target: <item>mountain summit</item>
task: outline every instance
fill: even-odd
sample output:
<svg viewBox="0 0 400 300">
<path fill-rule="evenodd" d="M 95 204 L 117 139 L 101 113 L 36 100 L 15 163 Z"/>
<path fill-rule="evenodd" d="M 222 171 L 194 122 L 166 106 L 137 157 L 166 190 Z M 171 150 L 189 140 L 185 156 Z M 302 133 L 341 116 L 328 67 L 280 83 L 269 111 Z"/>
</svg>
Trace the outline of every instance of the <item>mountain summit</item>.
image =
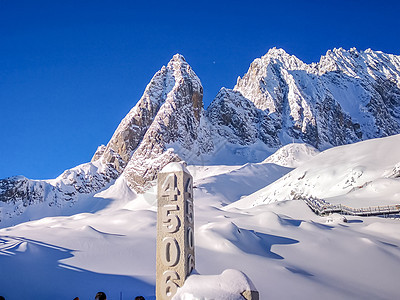
<svg viewBox="0 0 400 300">
<path fill-rule="evenodd" d="M 208 125 L 204 124 L 203 97 L 203 88 L 199 79 L 182 55 L 176 54 L 167 65 L 154 75 L 141 99 L 128 115 L 127 118 L 135 120 L 142 114 L 148 117 L 145 127 L 141 126 L 140 129 L 145 131 L 135 151 L 131 153 L 129 161 L 123 173 L 130 187 L 136 191 L 141 192 L 149 188 L 149 182 L 155 179 L 158 172 L 167 164 L 172 161 L 179 161 L 186 156 L 181 151 L 191 152 L 195 155 L 210 152 L 213 146 Z"/>
<path fill-rule="evenodd" d="M 331 147 L 367 139 L 392 135 L 400 132 L 400 57 L 368 49 L 360 52 L 353 48 L 348 51 L 341 48 L 329 51 L 322 57 L 318 63 L 306 64 L 294 56 L 288 54 L 282 49 L 273 48 L 266 55 L 253 61 L 247 73 L 241 78 L 239 77 L 234 90 L 240 92 L 244 97 L 253 102 L 256 107 L 274 117 L 273 127 L 277 128 L 283 145 L 294 140 L 308 143 L 319 149 L 325 149 Z"/>
</svg>

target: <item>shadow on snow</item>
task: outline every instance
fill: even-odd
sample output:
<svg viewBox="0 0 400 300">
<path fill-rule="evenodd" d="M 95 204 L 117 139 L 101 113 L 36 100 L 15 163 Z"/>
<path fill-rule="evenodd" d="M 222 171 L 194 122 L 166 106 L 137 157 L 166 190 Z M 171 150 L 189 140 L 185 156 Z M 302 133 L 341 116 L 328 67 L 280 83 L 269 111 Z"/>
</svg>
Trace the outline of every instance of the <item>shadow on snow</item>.
<svg viewBox="0 0 400 300">
<path fill-rule="evenodd" d="M 78 296 L 82 299 L 93 299 L 97 291 L 104 291 L 110 299 L 132 299 L 138 295 L 143 295 L 147 299 L 154 299 L 155 289 L 154 285 L 134 277 L 99 273 L 94 272 L 64 264 L 59 261 L 74 257 L 73 250 L 64 248 L 42 242 L 14 236 L 0 236 L 0 263 L 1 267 L 0 278 L 0 291 L 6 299 L 40 299 L 44 300 L 63 299 L 73 299 Z"/>
</svg>

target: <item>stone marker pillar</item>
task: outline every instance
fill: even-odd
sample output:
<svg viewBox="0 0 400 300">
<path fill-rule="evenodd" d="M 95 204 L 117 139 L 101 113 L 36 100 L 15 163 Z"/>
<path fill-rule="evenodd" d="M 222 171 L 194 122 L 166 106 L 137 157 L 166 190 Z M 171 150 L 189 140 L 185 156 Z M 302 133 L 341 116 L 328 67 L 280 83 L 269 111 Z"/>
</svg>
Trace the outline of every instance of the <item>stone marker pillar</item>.
<svg viewBox="0 0 400 300">
<path fill-rule="evenodd" d="M 186 278 L 195 267 L 194 246 L 194 224 L 193 201 L 193 179 L 189 172 L 182 163 L 172 162 L 162 169 L 158 176 L 158 189 L 157 193 L 158 201 L 157 228 L 156 281 L 156 296 L 157 300 L 166 300 L 170 299 L 175 295 L 177 288 L 182 286 Z"/>
</svg>

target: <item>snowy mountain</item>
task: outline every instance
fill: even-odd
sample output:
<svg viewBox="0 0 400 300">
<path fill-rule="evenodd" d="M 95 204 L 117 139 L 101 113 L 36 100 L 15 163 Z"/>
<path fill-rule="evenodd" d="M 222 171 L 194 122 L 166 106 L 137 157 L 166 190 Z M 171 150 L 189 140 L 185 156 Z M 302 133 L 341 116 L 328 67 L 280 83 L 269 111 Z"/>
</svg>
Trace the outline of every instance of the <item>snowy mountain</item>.
<svg viewBox="0 0 400 300">
<path fill-rule="evenodd" d="M 103 163 L 117 163 L 116 167 L 126 179 L 132 189 L 139 192 L 147 189 L 149 182 L 155 179 L 159 170 L 171 161 L 179 161 L 185 157 L 180 149 L 190 151 L 195 155 L 209 152 L 214 148 L 210 136 L 210 131 L 204 120 L 203 101 L 203 88 L 199 79 L 182 55 L 176 54 L 167 66 L 158 71 L 147 86 L 142 98 L 121 122 L 107 146 L 101 148 L 104 152 L 95 153 L 93 160 L 99 160 Z"/>
<path fill-rule="evenodd" d="M 145 135 L 141 143 L 131 157 L 129 162 L 123 173 L 130 187 L 139 192 L 144 191 L 150 187 L 149 182 L 156 179 L 157 173 L 167 164 L 172 161 L 178 161 L 187 158 L 184 153 L 190 152 L 192 156 L 197 156 L 203 153 L 207 153 L 213 150 L 213 145 L 210 130 L 204 119 L 203 102 L 203 89 L 199 79 L 181 55 L 175 55 L 166 67 L 160 71 L 165 72 L 164 79 L 165 84 L 163 100 L 162 104 Z"/>
<path fill-rule="evenodd" d="M 318 63 L 306 64 L 294 56 L 288 54 L 282 49 L 273 48 L 264 56 L 253 61 L 248 71 L 242 78 L 238 78 L 237 83 L 234 89 L 253 102 L 256 107 L 266 112 L 275 119 L 271 125 L 278 129 L 278 134 L 283 145 L 293 140 L 307 143 L 321 150 L 331 147 L 350 143 L 366 139 L 391 135 L 400 133 L 400 57 L 372 50 L 358 51 L 354 48 L 347 51 L 341 48 L 329 51 L 322 57 Z"/>
<path fill-rule="evenodd" d="M 333 50 L 317 64 L 307 65 L 280 50 L 274 49 L 254 64 L 233 90 L 222 88 L 207 110 L 203 110 L 201 82 L 182 56 L 177 55 L 152 78 L 142 97 L 121 122 L 107 145 L 100 146 L 90 162 L 68 170 L 54 180 L 31 180 L 22 176 L 0 179 L 0 292 L 8 299 L 90 299 L 101 289 L 111 299 L 132 299 L 139 294 L 155 300 L 155 274 L 157 205 L 156 192 L 152 186 L 159 170 L 170 161 L 186 160 L 193 176 L 195 224 L 196 272 L 178 292 L 175 299 L 241 299 L 240 290 L 247 282 L 238 270 L 247 275 L 260 293 L 260 299 L 394 299 L 398 297 L 400 226 L 398 219 L 350 216 L 319 216 L 315 215 L 303 201 L 290 200 L 297 195 L 321 197 L 332 203 L 342 203 L 354 207 L 400 204 L 400 156 L 396 150 L 400 143 L 398 116 L 398 86 L 392 84 L 398 77 L 398 57 L 367 50 L 357 54 L 360 59 L 353 58 L 355 51 Z M 372 57 L 378 61 L 372 70 Z"/>
<path fill-rule="evenodd" d="M 54 180 L 31 180 L 21 176 L 0 180 L 0 218 L 11 217 L 23 214 L 27 206 L 39 204 L 60 209 L 71 206 L 81 198 L 89 197 L 113 184 L 118 177 L 133 191 L 141 194 L 153 186 L 159 170 L 169 162 L 184 160 L 193 165 L 237 165 L 261 162 L 282 146 L 295 142 L 308 144 L 320 150 L 373 138 L 392 135 L 400 132 L 400 57 L 368 49 L 364 51 L 336 49 L 327 52 L 318 63 L 306 64 L 283 50 L 274 48 L 261 58 L 255 60 L 243 78 L 239 78 L 233 90 L 223 87 L 206 111 L 203 106 L 203 89 L 200 80 L 182 56 L 177 53 L 170 62 L 154 75 L 138 102 L 120 123 L 107 145 L 100 146 L 90 162 L 66 171 Z M 306 148 L 302 154 L 312 155 Z M 285 153 L 283 149 L 275 158 Z M 276 162 L 272 157 L 270 162 Z"/>
<path fill-rule="evenodd" d="M 66 171 L 56 179 L 48 181 L 36 181 L 21 177 L 12 177 L 0 181 L 0 201 L 4 203 L 3 214 L 9 217 L 21 214 L 28 205 L 46 203 L 50 206 L 55 205 L 59 207 L 69 206 L 77 199 L 80 194 L 90 196 L 106 187 L 120 176 L 124 177 L 129 187 L 136 192 L 142 192 L 150 187 L 150 182 L 155 179 L 159 170 L 171 161 L 178 161 L 188 158 L 188 152 L 191 156 L 209 152 L 213 149 L 213 145 L 208 124 L 204 117 L 202 97 L 203 89 L 199 79 L 181 55 L 176 54 L 169 63 L 156 73 L 146 88 L 142 97 L 122 121 L 114 133 L 107 146 L 101 145 L 97 150 L 90 162 Z"/>
</svg>

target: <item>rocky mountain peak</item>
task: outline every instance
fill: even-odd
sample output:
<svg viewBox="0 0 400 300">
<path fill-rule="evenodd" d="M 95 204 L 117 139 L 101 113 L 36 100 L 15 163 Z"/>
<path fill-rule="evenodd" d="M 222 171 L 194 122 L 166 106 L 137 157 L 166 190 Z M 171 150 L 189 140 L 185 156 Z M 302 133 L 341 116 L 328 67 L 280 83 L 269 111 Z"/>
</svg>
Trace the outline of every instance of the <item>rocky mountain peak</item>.
<svg viewBox="0 0 400 300">
<path fill-rule="evenodd" d="M 190 68 L 189 64 L 186 61 L 184 57 L 180 54 L 175 54 L 172 58 L 168 63 L 166 67 L 168 71 L 172 72 L 170 75 L 172 76 L 181 77 L 185 76 L 187 68 Z"/>
<path fill-rule="evenodd" d="M 282 137 L 282 143 L 286 144 L 292 139 L 309 143 L 319 149 L 335 146 L 345 143 L 350 143 L 364 139 L 389 135 L 399 132 L 400 128 L 400 57 L 376 51 L 358 51 L 355 47 L 348 50 L 341 48 L 336 48 L 327 52 L 316 64 L 306 64 L 297 58 L 288 54 L 283 50 L 274 48 L 262 57 L 255 60 L 243 78 L 239 78 L 234 90 L 239 92 L 246 98 L 253 102 L 257 108 L 263 110 L 269 115 L 273 114 L 277 123 L 274 127 L 285 133 Z"/>
<path fill-rule="evenodd" d="M 98 148 L 90 162 L 65 171 L 56 179 L 49 181 L 36 181 L 21 177 L 17 177 L 0 180 L 0 202 L 10 206 L 10 216 L 12 211 L 22 214 L 27 206 L 46 203 L 50 206 L 60 207 L 73 204 L 79 194 L 92 194 L 104 188 L 120 176 L 125 176 L 129 186 L 137 192 L 145 191 L 150 185 L 150 181 L 155 179 L 159 170 L 171 161 L 179 161 L 192 153 L 197 154 L 211 151 L 213 147 L 211 135 L 206 121 L 203 116 L 203 88 L 199 79 L 182 55 L 176 54 L 168 64 L 155 73 L 138 102 L 121 121 L 107 145 L 102 145 Z"/>
<path fill-rule="evenodd" d="M 178 53 L 176 54 L 172 57 L 172 58 L 169 63 L 176 61 L 185 62 L 186 62 L 186 61 L 183 55 L 182 55 Z"/>
<path fill-rule="evenodd" d="M 199 121 L 203 105 L 202 99 L 203 95 L 203 89 L 200 80 L 182 55 L 176 53 L 166 66 L 163 66 L 153 77 L 147 86 L 141 98 L 121 122 L 106 147 L 100 147 L 93 157 L 92 161 L 99 159 L 105 164 L 111 164 L 121 174 L 135 151 L 142 141 L 146 133 L 152 124 L 161 107 L 165 105 L 172 109 L 187 105 L 191 106 L 194 115 L 197 121 Z M 181 97 L 180 94 L 190 94 L 190 97 Z M 98 151 L 102 151 L 101 155 Z M 180 103 L 184 100 L 185 103 Z"/>
<path fill-rule="evenodd" d="M 193 71 L 190 65 L 188 64 L 183 55 L 179 54 L 175 54 L 165 67 L 168 73 L 168 76 L 172 79 L 177 82 L 181 79 L 188 79 L 201 82 L 200 81 L 200 80 L 197 76 Z M 169 83 L 173 84 L 175 83 L 171 82 Z"/>
<path fill-rule="evenodd" d="M 200 80 L 181 54 L 176 54 L 164 69 L 165 71 L 165 77 L 163 83 L 163 92 L 157 96 L 155 102 L 159 103 L 158 109 L 149 121 L 148 125 L 137 147 L 131 157 L 123 173 L 130 187 L 139 192 L 146 190 L 150 181 L 155 179 L 159 170 L 171 161 L 178 161 L 185 157 L 185 153 L 190 152 L 195 156 L 201 153 L 209 152 L 213 147 L 209 128 L 204 124 L 203 99 L 203 88 Z M 174 145 L 173 150 L 169 149 L 169 145 Z"/>
<path fill-rule="evenodd" d="M 173 93 L 168 97 L 167 97 L 166 101 L 180 101 L 184 99 L 192 106 L 193 113 L 197 121 L 201 120 L 200 119 L 200 114 L 203 108 L 203 88 L 200 80 L 185 59 L 181 54 L 175 54 L 168 64 L 166 69 L 171 70 L 170 78 L 171 76 L 174 81 L 174 85 L 172 89 Z M 191 95 L 191 98 L 181 97 L 183 95 L 176 95 L 176 93 L 187 93 Z M 185 105 L 185 103 L 180 103 L 180 105 Z M 184 91 L 180 89 L 188 89 Z"/>
<path fill-rule="evenodd" d="M 303 62 L 295 56 L 293 55 L 288 54 L 284 49 L 274 47 L 274 48 L 270 49 L 265 55 L 261 57 L 261 60 L 263 65 L 274 64 L 278 64 L 283 66 L 284 68 L 289 69 L 307 69 L 308 65 Z"/>
</svg>

